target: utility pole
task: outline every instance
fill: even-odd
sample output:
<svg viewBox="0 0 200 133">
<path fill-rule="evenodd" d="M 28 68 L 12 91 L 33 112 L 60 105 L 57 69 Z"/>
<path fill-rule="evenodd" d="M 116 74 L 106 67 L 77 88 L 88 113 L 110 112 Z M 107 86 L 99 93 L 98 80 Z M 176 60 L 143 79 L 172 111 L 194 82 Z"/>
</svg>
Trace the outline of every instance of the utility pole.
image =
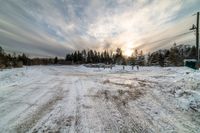
<svg viewBox="0 0 200 133">
<path fill-rule="evenodd" d="M 198 11 L 196 15 L 197 15 L 196 25 L 193 24 L 191 29 L 190 27 L 190 30 L 196 30 L 196 54 L 197 64 L 198 66 L 200 62 L 199 61 L 199 13 Z"/>
<path fill-rule="evenodd" d="M 199 12 L 197 12 L 197 16 L 196 29 L 196 39 L 197 53 L 197 62 L 199 65 Z"/>
</svg>

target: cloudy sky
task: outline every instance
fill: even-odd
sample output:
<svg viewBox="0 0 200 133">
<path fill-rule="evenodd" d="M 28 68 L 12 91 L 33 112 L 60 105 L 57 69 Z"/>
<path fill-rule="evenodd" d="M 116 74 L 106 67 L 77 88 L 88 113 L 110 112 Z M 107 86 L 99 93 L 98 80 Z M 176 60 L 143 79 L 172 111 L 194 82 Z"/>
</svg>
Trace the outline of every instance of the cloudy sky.
<svg viewBox="0 0 200 133">
<path fill-rule="evenodd" d="M 57 56 L 64 57 L 66 53 L 74 50 L 91 49 L 96 49 L 100 50 L 105 49 L 115 49 L 120 46 L 127 55 L 134 49 L 143 49 L 145 53 L 170 46 L 175 42 L 179 43 L 195 44 L 195 38 L 194 33 L 188 30 L 192 24 L 196 22 L 196 18 L 193 14 L 200 10 L 200 0 L 0 0 L 0 46 L 1 46 L 8 51 L 24 52 L 34 56 Z"/>
</svg>

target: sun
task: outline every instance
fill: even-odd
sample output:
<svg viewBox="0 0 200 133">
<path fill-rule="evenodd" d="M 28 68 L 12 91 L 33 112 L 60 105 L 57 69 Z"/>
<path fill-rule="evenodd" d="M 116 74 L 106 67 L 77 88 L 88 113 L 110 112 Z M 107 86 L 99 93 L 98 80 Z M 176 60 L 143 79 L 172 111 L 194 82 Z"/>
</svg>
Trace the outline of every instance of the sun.
<svg viewBox="0 0 200 133">
<path fill-rule="evenodd" d="M 131 49 L 127 49 L 124 51 L 124 55 L 130 57 L 132 55 L 133 51 Z"/>
</svg>

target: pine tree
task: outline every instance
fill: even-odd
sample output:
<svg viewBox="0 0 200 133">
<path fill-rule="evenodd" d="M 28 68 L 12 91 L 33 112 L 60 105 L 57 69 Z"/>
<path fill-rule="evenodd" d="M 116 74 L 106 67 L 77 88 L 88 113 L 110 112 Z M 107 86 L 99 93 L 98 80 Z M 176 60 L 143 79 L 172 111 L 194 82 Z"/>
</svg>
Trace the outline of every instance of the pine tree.
<svg viewBox="0 0 200 133">
<path fill-rule="evenodd" d="M 58 58 L 56 56 L 54 59 L 54 64 L 57 64 L 58 62 Z"/>
<path fill-rule="evenodd" d="M 91 55 L 89 50 L 87 53 L 87 63 L 91 63 Z"/>
<path fill-rule="evenodd" d="M 164 56 L 161 52 L 160 50 L 158 57 L 159 55 L 159 65 L 163 67 L 164 67 Z"/>
<path fill-rule="evenodd" d="M 189 56 L 190 59 L 196 59 L 196 47 L 194 46 L 192 46 Z"/>
<path fill-rule="evenodd" d="M 96 50 L 94 50 L 94 63 L 98 63 L 98 55 Z"/>
<path fill-rule="evenodd" d="M 4 51 L 2 47 L 0 45 L 0 55 L 3 55 L 4 53 Z"/>
<path fill-rule="evenodd" d="M 86 50 L 84 50 L 81 52 L 82 56 L 82 63 L 85 63 L 87 59 L 87 57 Z"/>
<path fill-rule="evenodd" d="M 148 66 L 151 65 L 151 53 L 149 52 L 147 56 L 147 64 Z"/>
<path fill-rule="evenodd" d="M 82 62 L 82 55 L 80 51 L 77 52 L 77 56 L 78 60 L 77 58 L 78 62 L 78 63 Z"/>
<path fill-rule="evenodd" d="M 97 56 L 98 60 L 98 63 L 102 62 L 101 61 L 101 55 L 99 51 L 97 54 L 98 58 Z"/>
<path fill-rule="evenodd" d="M 174 43 L 174 45 L 170 50 L 169 59 L 172 65 L 178 66 L 179 63 L 178 60 L 180 58 L 178 48 L 177 50 L 176 43 Z"/>
<path fill-rule="evenodd" d="M 138 55 L 138 51 L 139 50 L 135 49 L 135 56 L 137 59 Z"/>
<path fill-rule="evenodd" d="M 122 51 L 120 48 L 117 48 L 116 51 L 115 59 L 115 63 L 120 64 L 124 63 L 123 62 L 123 58 Z"/>
<path fill-rule="evenodd" d="M 76 51 L 75 51 L 73 55 L 73 62 L 76 63 L 77 63 L 78 57 L 78 55 Z"/>
<path fill-rule="evenodd" d="M 90 50 L 91 60 L 91 64 L 92 62 L 93 64 L 95 59 L 93 50 Z"/>
</svg>

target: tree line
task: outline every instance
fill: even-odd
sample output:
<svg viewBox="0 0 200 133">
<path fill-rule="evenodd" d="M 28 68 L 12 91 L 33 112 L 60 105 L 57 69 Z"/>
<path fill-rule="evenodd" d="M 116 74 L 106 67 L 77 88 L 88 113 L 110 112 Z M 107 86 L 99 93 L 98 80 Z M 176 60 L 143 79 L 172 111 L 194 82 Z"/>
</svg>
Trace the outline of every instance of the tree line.
<svg viewBox="0 0 200 133">
<path fill-rule="evenodd" d="M 14 68 L 21 67 L 24 65 L 26 66 L 37 65 L 48 65 L 62 63 L 64 62 L 64 59 L 58 59 L 57 57 L 53 58 L 30 58 L 25 54 L 24 53 L 20 55 L 21 54 L 17 55 L 15 53 L 11 55 L 12 54 L 7 54 L 1 46 L 0 47 L 0 68 L 2 69 L 7 68 L 11 68 L 16 67 Z"/>
<path fill-rule="evenodd" d="M 76 51 L 70 54 L 67 54 L 65 60 L 71 62 L 72 62 L 76 64 L 91 63 L 104 63 L 109 64 L 114 62 L 114 54 L 111 53 L 113 52 L 109 52 L 105 50 L 106 51 L 100 52 L 99 52 L 95 50 L 91 50 L 85 51 L 87 50 L 84 50 L 80 51 Z"/>
<path fill-rule="evenodd" d="M 93 50 L 89 50 L 75 51 L 71 53 L 66 54 L 66 55 L 65 59 L 61 59 L 57 57 L 53 58 L 30 58 L 25 55 L 27 54 L 25 54 L 18 55 L 14 54 L 13 55 L 5 53 L 2 47 L 0 47 L 0 68 L 22 67 L 24 65 L 51 65 L 55 64 L 68 65 L 75 64 L 102 63 L 106 64 L 133 65 L 138 65 L 145 66 L 143 65 L 151 66 L 155 65 L 164 67 L 165 66 L 182 66 L 183 64 L 183 60 L 186 59 L 195 59 L 196 57 L 196 47 L 194 46 L 182 45 L 177 46 L 175 43 L 170 49 L 164 49 L 156 51 L 147 55 L 144 55 L 142 50 L 140 50 L 140 51 L 136 49 L 130 57 L 125 57 L 122 52 L 121 48 L 117 48 L 114 52 L 106 50 L 99 52 L 101 51 Z"/>
<path fill-rule="evenodd" d="M 131 54 L 133 55 L 130 57 L 128 57 L 124 56 L 122 51 L 121 48 L 117 48 L 114 52 L 105 50 L 101 52 L 95 50 L 91 50 L 85 51 L 87 50 L 77 51 L 72 52 L 74 53 L 68 54 L 67 53 L 65 60 L 69 62 L 73 62 L 75 64 L 95 63 L 113 64 L 124 65 L 128 65 L 126 64 L 132 65 L 130 64 L 135 65 L 133 64 L 145 65 L 145 58 L 143 54 L 143 51 L 138 52 L 138 50 L 135 50 L 135 54 Z"/>
<path fill-rule="evenodd" d="M 150 54 L 149 52 L 147 60 L 147 65 L 151 65 L 150 66 L 154 65 L 158 65 L 163 67 L 166 66 L 183 66 L 184 64 L 184 59 L 196 59 L 196 48 L 195 46 L 185 45 L 178 45 L 178 47 L 176 43 L 174 43 L 172 47 L 169 49 L 164 49 L 156 51 Z"/>
<path fill-rule="evenodd" d="M 114 53 L 111 51 L 105 50 L 101 52 L 94 50 L 90 50 L 74 51 L 73 53 L 69 54 L 67 54 L 65 60 L 71 62 L 75 63 L 76 64 L 95 63 L 101 63 L 110 64 L 121 63 L 118 61 L 122 61 L 125 60 L 123 55 L 122 54 L 122 50 L 119 48 L 118 47 L 115 53 Z"/>
<path fill-rule="evenodd" d="M 33 65 L 48 65 L 59 64 L 63 65 L 80 64 L 96 63 L 113 64 L 125 65 L 129 63 L 131 63 L 133 64 L 135 60 L 135 58 L 131 57 L 127 58 L 124 56 L 122 51 L 121 48 L 117 48 L 115 52 L 110 51 L 106 50 L 102 51 L 102 52 L 94 50 L 89 50 L 75 51 L 69 54 L 70 53 L 66 54 L 66 55 L 65 59 L 61 59 L 57 57 L 53 58 L 30 58 L 26 56 L 26 54 L 19 55 L 13 54 L 14 55 L 8 54 L 6 54 L 2 48 L 1 46 L 0 48 L 0 68 L 23 67 L 21 66 L 26 65 L 26 66 Z"/>
</svg>

